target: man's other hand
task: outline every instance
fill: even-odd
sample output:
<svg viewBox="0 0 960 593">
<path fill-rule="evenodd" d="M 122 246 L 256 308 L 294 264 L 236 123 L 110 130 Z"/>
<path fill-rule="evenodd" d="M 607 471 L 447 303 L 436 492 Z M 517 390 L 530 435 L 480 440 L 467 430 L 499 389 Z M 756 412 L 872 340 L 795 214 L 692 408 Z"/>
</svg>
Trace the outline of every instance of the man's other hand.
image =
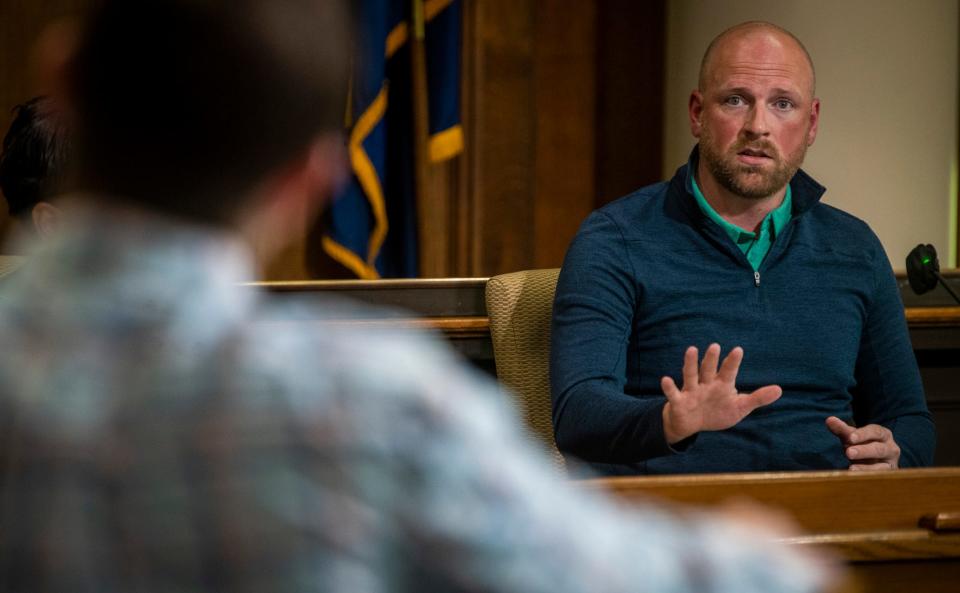
<svg viewBox="0 0 960 593">
<path fill-rule="evenodd" d="M 670 445 L 702 431 L 722 430 L 734 426 L 755 409 L 776 401 L 782 394 L 782 389 L 775 385 L 764 386 L 748 394 L 737 393 L 735 382 L 743 356 L 743 349 L 737 346 L 729 353 L 718 368 L 721 347 L 714 342 L 707 349 L 698 368 L 698 349 L 692 346 L 685 351 L 682 373 L 683 377 L 683 388 L 679 389 L 671 377 L 663 377 L 660 384 L 668 401 L 663 409 L 663 423 L 665 436 Z"/>
<path fill-rule="evenodd" d="M 882 470 L 898 468 L 900 449 L 894 439 L 891 431 L 884 426 L 873 424 L 857 427 L 852 426 L 834 416 L 826 418 L 826 424 L 829 430 L 839 438 L 845 450 L 846 457 L 851 461 L 850 470 L 858 471 L 865 470 Z"/>
</svg>

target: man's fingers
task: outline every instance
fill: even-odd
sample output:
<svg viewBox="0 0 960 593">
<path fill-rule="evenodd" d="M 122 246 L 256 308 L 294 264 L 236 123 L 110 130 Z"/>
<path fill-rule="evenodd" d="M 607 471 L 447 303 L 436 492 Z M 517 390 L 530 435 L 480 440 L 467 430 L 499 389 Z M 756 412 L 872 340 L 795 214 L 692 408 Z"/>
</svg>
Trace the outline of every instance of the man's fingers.
<svg viewBox="0 0 960 593">
<path fill-rule="evenodd" d="M 743 358 L 743 349 L 739 346 L 732 349 L 723 362 L 719 370 L 718 377 L 723 382 L 734 384 L 739 370 L 740 364 Z"/>
<path fill-rule="evenodd" d="M 892 441 L 892 432 L 885 427 L 875 424 L 870 424 L 858 428 L 852 431 L 848 436 L 848 443 L 855 444 L 876 441 Z"/>
<path fill-rule="evenodd" d="M 835 416 L 831 416 L 826 419 L 826 424 L 829 430 L 835 435 L 840 438 L 845 442 L 849 442 L 849 436 L 856 431 L 856 428 L 852 426 Z"/>
<path fill-rule="evenodd" d="M 664 394 L 668 400 L 672 400 L 678 395 L 680 391 L 677 386 L 675 382 L 672 378 L 668 376 L 664 376 L 661 380 L 661 387 Z"/>
<path fill-rule="evenodd" d="M 769 385 L 757 389 L 751 393 L 741 395 L 739 400 L 742 404 L 745 415 L 758 408 L 772 403 L 781 397 L 782 393 L 782 387 L 775 385 Z"/>
<path fill-rule="evenodd" d="M 882 471 L 895 469 L 894 465 L 889 462 L 881 461 L 880 462 L 860 463 L 850 465 L 849 470 L 852 471 Z"/>
<path fill-rule="evenodd" d="M 714 343 L 709 345 L 705 352 L 700 368 L 699 379 L 701 383 L 707 383 L 714 380 L 717 374 L 717 370 L 719 361 L 720 350 L 720 344 Z"/>
<path fill-rule="evenodd" d="M 854 446 L 846 447 L 846 453 L 847 457 L 852 460 L 887 460 L 893 457 L 898 453 L 890 442 L 879 442 L 875 441 Z"/>
<path fill-rule="evenodd" d="M 696 347 L 690 345 L 685 352 L 684 357 L 684 362 L 682 371 L 683 379 L 683 389 L 695 389 L 699 384 L 698 351 Z"/>
</svg>

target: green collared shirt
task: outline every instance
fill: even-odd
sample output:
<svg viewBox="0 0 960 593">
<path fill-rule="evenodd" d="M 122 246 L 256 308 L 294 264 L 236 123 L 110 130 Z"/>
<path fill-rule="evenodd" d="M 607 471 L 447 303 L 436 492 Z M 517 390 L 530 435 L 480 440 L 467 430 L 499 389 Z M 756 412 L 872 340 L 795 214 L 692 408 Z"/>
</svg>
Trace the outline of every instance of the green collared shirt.
<svg viewBox="0 0 960 593">
<path fill-rule="evenodd" d="M 693 193 L 702 212 L 709 218 L 719 225 L 744 254 L 750 263 L 754 271 L 758 270 L 762 262 L 776 238 L 791 219 L 792 215 L 792 208 L 791 189 L 788 183 L 782 204 L 766 216 L 761 223 L 759 232 L 750 232 L 730 223 L 722 218 L 707 201 L 701 191 L 694 176 L 691 175 Z"/>
</svg>

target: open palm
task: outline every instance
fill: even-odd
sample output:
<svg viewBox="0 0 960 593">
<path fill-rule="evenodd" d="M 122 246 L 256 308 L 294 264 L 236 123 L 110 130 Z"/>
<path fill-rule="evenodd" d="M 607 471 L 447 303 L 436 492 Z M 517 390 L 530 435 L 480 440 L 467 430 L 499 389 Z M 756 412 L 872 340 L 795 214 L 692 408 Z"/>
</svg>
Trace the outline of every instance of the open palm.
<svg viewBox="0 0 960 593">
<path fill-rule="evenodd" d="M 737 392 L 735 382 L 744 353 L 741 347 L 733 348 L 719 366 L 720 346 L 715 343 L 708 347 L 698 367 L 698 348 L 691 346 L 685 351 L 682 373 L 683 377 L 683 388 L 678 388 L 672 377 L 662 377 L 661 386 L 667 400 L 663 413 L 665 434 L 668 442 L 672 444 L 699 432 L 721 430 L 732 427 L 757 408 L 775 402 L 782 394 L 782 389 L 775 385 L 768 385 L 746 394 Z"/>
</svg>

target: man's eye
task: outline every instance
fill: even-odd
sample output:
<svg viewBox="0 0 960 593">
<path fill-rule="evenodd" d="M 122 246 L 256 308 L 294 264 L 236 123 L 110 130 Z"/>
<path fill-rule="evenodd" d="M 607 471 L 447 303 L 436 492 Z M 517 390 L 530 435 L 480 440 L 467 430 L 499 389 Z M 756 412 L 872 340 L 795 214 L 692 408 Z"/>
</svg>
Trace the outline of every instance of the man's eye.
<svg viewBox="0 0 960 593">
<path fill-rule="evenodd" d="M 782 99 L 775 102 L 776 108 L 780 110 L 790 110 L 793 106 L 793 104 L 790 100 Z"/>
<path fill-rule="evenodd" d="M 726 104 L 732 106 L 741 106 L 744 102 L 741 96 L 729 96 L 725 101 Z"/>
</svg>

